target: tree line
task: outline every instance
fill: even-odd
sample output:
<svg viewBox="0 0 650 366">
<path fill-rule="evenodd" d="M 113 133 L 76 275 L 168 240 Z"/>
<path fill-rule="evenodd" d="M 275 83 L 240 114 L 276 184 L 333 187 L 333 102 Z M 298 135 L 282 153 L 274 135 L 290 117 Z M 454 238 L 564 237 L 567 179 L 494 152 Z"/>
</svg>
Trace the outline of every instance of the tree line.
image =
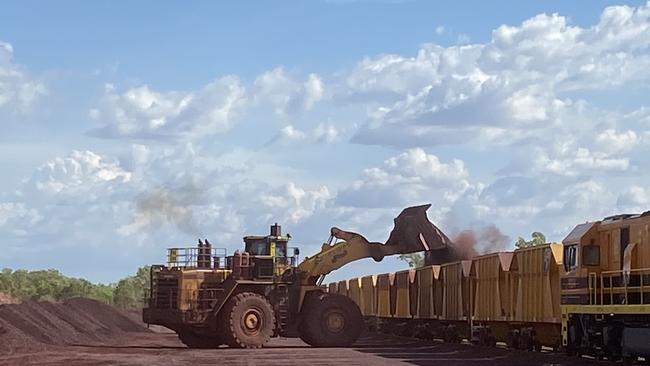
<svg viewBox="0 0 650 366">
<path fill-rule="evenodd" d="M 54 269 L 33 271 L 4 269 L 0 272 L 0 292 L 7 294 L 14 298 L 23 301 L 33 300 L 38 301 L 61 301 L 76 297 L 83 297 L 93 299 L 123 308 L 137 308 L 142 307 L 145 293 L 150 284 L 149 267 L 145 266 L 138 269 L 135 275 L 124 278 L 116 283 L 108 284 L 96 284 L 84 279 L 66 276 Z"/>
</svg>

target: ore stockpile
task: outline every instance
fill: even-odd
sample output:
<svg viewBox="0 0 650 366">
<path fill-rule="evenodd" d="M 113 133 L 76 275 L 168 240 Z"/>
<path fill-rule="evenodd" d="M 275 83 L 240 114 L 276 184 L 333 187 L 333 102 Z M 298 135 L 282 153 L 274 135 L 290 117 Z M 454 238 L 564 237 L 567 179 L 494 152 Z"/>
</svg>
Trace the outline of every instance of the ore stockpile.
<svg viewBox="0 0 650 366">
<path fill-rule="evenodd" d="M 143 324 L 112 307 L 96 301 L 82 298 L 75 298 L 62 303 L 40 302 L 30 301 L 18 304 L 10 304 L 0 305 L 0 356 L 18 353 L 32 352 L 45 350 L 49 345 L 60 346 L 64 345 L 99 344 L 107 340 L 119 338 L 125 334 L 149 332 Z"/>
</svg>

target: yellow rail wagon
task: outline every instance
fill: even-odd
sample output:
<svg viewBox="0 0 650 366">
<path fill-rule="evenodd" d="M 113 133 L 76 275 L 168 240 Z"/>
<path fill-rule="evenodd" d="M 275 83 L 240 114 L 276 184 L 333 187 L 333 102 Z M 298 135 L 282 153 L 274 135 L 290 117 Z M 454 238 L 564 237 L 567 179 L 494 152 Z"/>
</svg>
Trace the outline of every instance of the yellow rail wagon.
<svg viewBox="0 0 650 366">
<path fill-rule="evenodd" d="M 394 273 L 385 273 L 377 276 L 376 281 L 376 300 L 377 298 L 376 316 L 380 318 L 390 318 L 392 317 L 390 296 L 392 295 L 390 290 L 394 280 Z"/>
<path fill-rule="evenodd" d="M 441 325 L 444 329 L 442 333 L 443 337 L 446 341 L 456 342 L 469 337 L 470 330 L 469 321 L 472 306 L 471 301 L 471 289 L 472 285 L 470 277 L 472 264 L 472 260 L 467 260 L 443 264 L 442 263 L 439 278 L 442 291 L 442 297 L 434 297 L 434 303 L 439 302 L 438 306 L 442 309 L 439 318 Z"/>
<path fill-rule="evenodd" d="M 339 281 L 337 285 L 337 293 L 344 296 L 348 296 L 348 281 L 346 280 L 341 280 L 343 281 Z"/>
<path fill-rule="evenodd" d="M 413 317 L 414 313 L 412 310 L 411 303 L 417 303 L 417 289 L 415 286 L 416 271 L 412 269 L 403 271 L 394 273 L 394 280 L 393 285 L 391 288 L 391 308 L 394 309 L 393 316 L 395 318 L 409 319 Z"/>
<path fill-rule="evenodd" d="M 512 326 L 514 331 L 512 335 L 511 343 L 515 348 L 530 349 L 541 349 L 541 345 L 556 348 L 560 346 L 560 276 L 562 269 L 562 245 L 557 242 L 516 250 L 511 269 L 517 279 L 516 298 L 516 304 Z"/>
<path fill-rule="evenodd" d="M 334 294 L 338 293 L 338 283 L 334 282 L 328 284 L 328 293 L 330 293 Z"/>
<path fill-rule="evenodd" d="M 357 305 L 359 309 L 363 309 L 362 297 L 361 288 L 361 278 L 354 278 L 349 280 L 348 281 L 348 291 L 347 296 L 353 300 Z M 363 316 L 363 310 L 362 313 Z"/>
<path fill-rule="evenodd" d="M 376 292 L 377 276 L 375 275 L 368 275 L 370 276 L 365 276 L 360 279 L 361 289 L 361 312 L 364 317 L 372 317 L 376 316 L 377 312 L 377 290 Z"/>
<path fill-rule="evenodd" d="M 515 254 L 511 252 L 500 252 L 477 257 L 473 259 L 472 274 L 474 293 L 473 299 L 472 330 L 472 342 L 483 345 L 494 345 L 497 341 L 506 342 L 511 331 L 509 323 L 514 318 L 515 302 L 516 279 L 510 269 Z"/>
<path fill-rule="evenodd" d="M 435 307 L 434 297 L 441 296 L 442 289 L 440 287 L 437 280 L 440 273 L 440 265 L 432 265 L 423 267 L 417 269 L 416 281 L 417 285 L 418 295 L 416 318 L 420 319 L 423 321 L 437 319 L 440 314 L 440 309 Z"/>
<path fill-rule="evenodd" d="M 564 262 L 566 274 L 562 279 L 562 342 L 569 352 L 589 353 L 597 357 L 605 357 L 609 359 L 650 357 L 650 329 L 649 325 L 650 321 L 650 210 L 643 214 L 610 216 L 600 221 L 587 223 L 576 226 L 563 241 L 564 249 Z"/>
</svg>

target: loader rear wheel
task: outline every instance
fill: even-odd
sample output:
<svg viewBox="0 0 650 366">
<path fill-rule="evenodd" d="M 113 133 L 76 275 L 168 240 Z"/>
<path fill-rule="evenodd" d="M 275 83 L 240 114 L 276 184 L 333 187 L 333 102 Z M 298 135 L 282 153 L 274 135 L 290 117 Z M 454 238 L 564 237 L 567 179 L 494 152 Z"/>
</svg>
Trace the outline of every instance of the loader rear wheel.
<svg viewBox="0 0 650 366">
<path fill-rule="evenodd" d="M 323 293 L 312 299 L 305 304 L 305 316 L 301 328 L 300 338 L 307 343 L 313 346 L 320 347 L 344 347 L 351 346 L 358 338 L 364 326 L 362 315 L 357 305 L 350 299 L 342 295 Z"/>
<path fill-rule="evenodd" d="M 274 332 L 275 326 L 275 316 L 272 306 L 264 296 L 254 293 L 244 292 L 233 296 L 226 304 L 220 313 L 220 317 L 222 321 L 220 334 L 223 335 L 225 343 L 234 348 L 260 348 L 269 341 Z"/>
</svg>

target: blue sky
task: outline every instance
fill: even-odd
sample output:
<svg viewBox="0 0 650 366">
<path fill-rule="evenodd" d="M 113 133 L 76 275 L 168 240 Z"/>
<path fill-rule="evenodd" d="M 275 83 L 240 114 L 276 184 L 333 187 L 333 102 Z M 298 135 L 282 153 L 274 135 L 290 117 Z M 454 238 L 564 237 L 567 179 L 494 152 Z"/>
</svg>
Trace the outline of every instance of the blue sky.
<svg viewBox="0 0 650 366">
<path fill-rule="evenodd" d="M 3 4 L 0 13 L 0 168 L 4 172 L 0 192 L 0 267 L 53 268 L 98 281 L 113 281 L 133 271 L 138 265 L 162 261 L 165 247 L 193 243 L 197 235 L 219 238 L 220 245 L 234 251 L 245 233 L 264 233 L 271 222 L 282 222 L 306 254 L 316 250 L 332 225 L 357 230 L 374 240 L 382 240 L 391 227 L 393 217 L 405 206 L 431 201 L 430 217 L 451 235 L 468 228 L 480 232 L 495 224 L 509 239 L 478 238 L 481 250 L 508 250 L 516 238 L 538 229 L 558 241 L 576 224 L 617 212 L 650 210 L 647 146 L 650 141 L 650 112 L 647 95 L 650 76 L 650 5 L 642 1 L 628 2 L 513 2 L 347 1 L 277 2 L 141 2 L 77 1 L 57 2 L 16 1 Z M 378 265 L 366 262 L 351 265 L 331 278 L 399 269 L 405 265 L 390 259 Z"/>
</svg>

